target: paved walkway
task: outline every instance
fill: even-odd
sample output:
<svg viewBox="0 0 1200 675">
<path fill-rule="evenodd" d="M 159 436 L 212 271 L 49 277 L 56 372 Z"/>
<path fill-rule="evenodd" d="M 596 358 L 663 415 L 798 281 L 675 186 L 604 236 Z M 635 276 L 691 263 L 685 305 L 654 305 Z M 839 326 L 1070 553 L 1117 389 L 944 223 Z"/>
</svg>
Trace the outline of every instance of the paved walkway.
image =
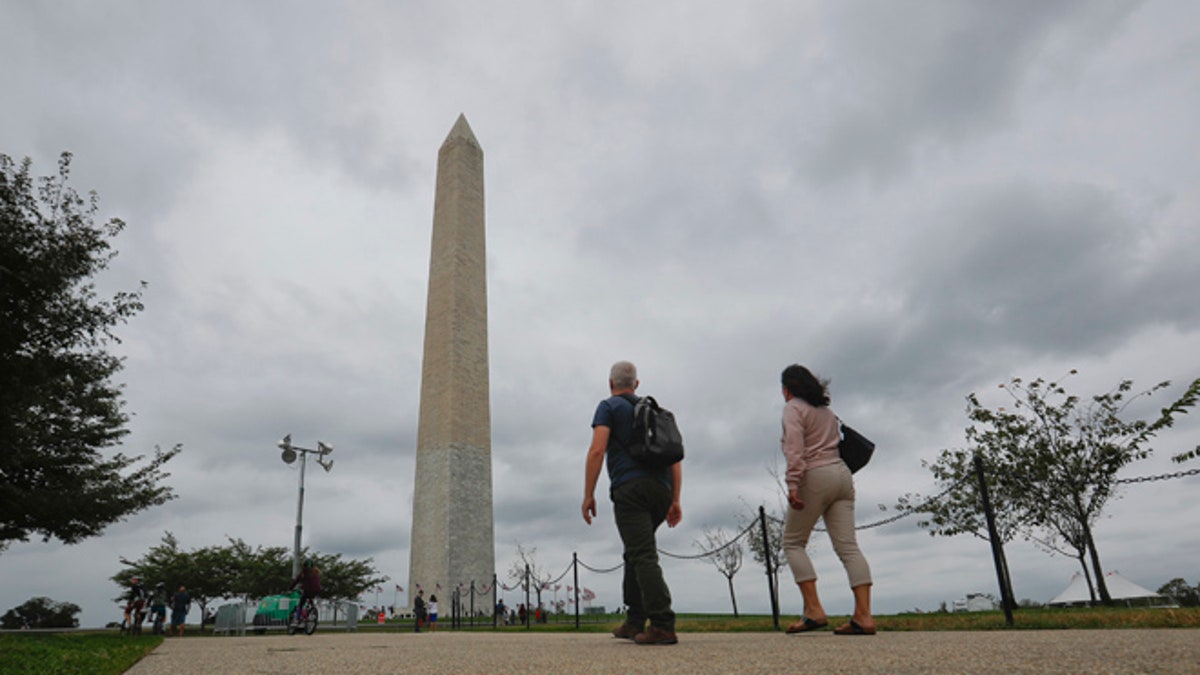
<svg viewBox="0 0 1200 675">
<path fill-rule="evenodd" d="M 622 673 L 788 673 L 804 671 L 824 673 L 1200 673 L 1200 629 L 1151 629 L 1143 630 L 1094 630 L 882 633 L 871 637 L 836 636 L 829 632 L 792 636 L 770 633 L 680 633 L 680 643 L 673 646 L 641 646 L 603 634 L 492 633 L 319 633 L 315 635 L 171 638 L 129 671 L 129 675 L 177 675 L 193 673 L 275 673 L 293 675 L 300 673 Z"/>
</svg>

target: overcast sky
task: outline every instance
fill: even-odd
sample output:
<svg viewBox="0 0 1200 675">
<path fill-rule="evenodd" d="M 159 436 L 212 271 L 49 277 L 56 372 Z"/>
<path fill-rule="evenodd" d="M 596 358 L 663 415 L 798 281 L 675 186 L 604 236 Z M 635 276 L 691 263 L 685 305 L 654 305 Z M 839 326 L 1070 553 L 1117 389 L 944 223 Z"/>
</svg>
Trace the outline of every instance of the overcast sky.
<svg viewBox="0 0 1200 675">
<path fill-rule="evenodd" d="M 878 521 L 903 493 L 937 491 L 924 462 L 964 442 L 965 396 L 976 391 L 987 406 L 1004 405 L 1001 381 L 1078 372 L 1068 386 L 1082 396 L 1105 392 L 1122 379 L 1173 385 L 1133 411 L 1150 416 L 1200 374 L 1200 227 L 1200 4 L 1193 2 L 424 2 L 0 2 L 0 153 L 33 159 L 37 175 L 54 174 L 58 152 L 73 151 L 73 186 L 100 193 L 101 216 L 125 219 L 117 260 L 100 283 L 110 293 L 148 281 L 144 311 L 120 330 L 130 428 L 125 453 L 185 444 L 169 468 L 178 500 L 135 516 L 76 546 L 31 541 L 0 552 L 0 612 L 40 595 L 81 605 L 84 626 L 120 618 L 111 576 L 171 531 L 188 550 L 240 538 L 254 545 L 292 546 L 298 468 L 282 464 L 275 442 L 289 431 L 298 445 L 333 444 L 334 470 L 307 472 L 303 541 L 321 552 L 372 559 L 389 581 L 382 602 L 406 583 L 436 152 L 461 112 L 485 151 L 496 569 L 503 575 L 521 542 L 555 575 L 567 568 L 573 552 L 596 569 L 620 564 L 620 547 L 607 500 L 591 528 L 579 516 L 589 424 L 612 362 L 627 358 L 639 365 L 642 387 L 678 415 L 687 447 L 681 526 L 660 531 L 663 550 L 689 555 L 706 527 L 737 531 L 739 514 L 777 499 L 781 368 L 797 361 L 832 379 L 833 409 L 880 445 L 873 463 L 856 477 L 860 523 Z M 1196 477 L 1126 487 L 1095 529 L 1104 566 L 1154 590 L 1175 576 L 1200 583 Z M 931 538 L 910 518 L 859 534 L 874 573 L 876 613 L 935 608 L 975 592 L 998 593 L 987 542 L 970 537 Z M 1078 564 L 1017 541 L 1007 547 L 1016 596 L 1045 602 L 1065 588 Z M 707 561 L 664 560 L 677 611 L 730 611 L 725 581 Z M 1124 477 L 1179 471 L 1168 456 L 1196 447 L 1200 425 L 1193 414 L 1156 441 L 1154 458 L 1127 468 Z M 827 610 L 848 614 L 852 601 L 843 571 L 823 534 L 812 545 Z M 750 560 L 735 579 L 740 610 L 769 613 L 764 571 Z M 620 605 L 619 574 L 580 574 L 609 608 Z M 782 611 L 798 614 L 801 596 L 784 575 Z"/>
</svg>

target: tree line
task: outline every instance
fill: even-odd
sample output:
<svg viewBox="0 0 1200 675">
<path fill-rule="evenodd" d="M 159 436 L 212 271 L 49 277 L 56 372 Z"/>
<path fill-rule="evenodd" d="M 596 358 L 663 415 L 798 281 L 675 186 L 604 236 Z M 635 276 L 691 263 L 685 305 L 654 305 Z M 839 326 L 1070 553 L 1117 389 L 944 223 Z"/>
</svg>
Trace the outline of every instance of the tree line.
<svg viewBox="0 0 1200 675">
<path fill-rule="evenodd" d="M 166 532 L 161 541 L 136 560 L 120 559 L 124 568 L 109 578 L 123 589 L 128 587 L 131 577 L 137 576 L 150 586 L 162 581 L 171 590 L 183 585 L 204 616 L 211 601 L 218 599 L 257 600 L 267 596 L 285 593 L 291 585 L 292 552 L 284 546 L 271 547 L 253 546 L 240 539 L 228 538 L 227 544 L 184 550 L 171 532 Z M 340 554 L 327 554 L 303 549 L 302 555 L 313 560 L 321 574 L 321 597 L 331 600 L 354 600 L 370 589 L 377 587 L 389 580 L 376 569 L 371 558 L 363 560 L 346 559 Z"/>
</svg>

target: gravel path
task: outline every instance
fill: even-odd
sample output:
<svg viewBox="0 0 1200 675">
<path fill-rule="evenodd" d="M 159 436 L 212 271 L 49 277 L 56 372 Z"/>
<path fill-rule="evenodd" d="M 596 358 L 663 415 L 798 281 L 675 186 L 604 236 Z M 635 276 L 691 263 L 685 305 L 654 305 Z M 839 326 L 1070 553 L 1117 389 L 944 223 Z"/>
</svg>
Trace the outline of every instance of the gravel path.
<svg viewBox="0 0 1200 675">
<path fill-rule="evenodd" d="M 1193 629 L 1153 629 L 1145 630 L 1097 630 L 880 633 L 871 637 L 836 636 L 829 632 L 792 636 L 770 633 L 680 633 L 680 643 L 673 646 L 641 646 L 603 634 L 488 633 L 320 633 L 316 635 L 171 638 L 127 672 L 131 675 L 178 675 L 192 673 L 440 673 L 784 673 L 804 671 L 826 673 L 1200 673 L 1200 631 Z"/>
</svg>

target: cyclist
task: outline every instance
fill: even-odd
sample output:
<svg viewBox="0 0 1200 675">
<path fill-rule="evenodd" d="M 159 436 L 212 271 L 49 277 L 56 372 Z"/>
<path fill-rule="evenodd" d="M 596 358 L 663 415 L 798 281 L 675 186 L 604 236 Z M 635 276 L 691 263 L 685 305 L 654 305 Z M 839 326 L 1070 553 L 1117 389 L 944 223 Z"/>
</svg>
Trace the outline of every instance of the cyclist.
<svg viewBox="0 0 1200 675">
<path fill-rule="evenodd" d="M 159 582 L 155 586 L 150 599 L 150 614 L 152 621 L 153 628 L 152 632 L 156 635 L 164 633 L 164 624 L 166 616 L 166 606 L 167 600 L 165 583 Z"/>
<path fill-rule="evenodd" d="M 298 621 L 301 616 L 301 608 L 309 601 L 315 601 L 320 593 L 320 572 L 311 558 L 306 558 L 303 563 L 303 567 L 290 586 L 289 590 L 293 589 L 299 584 L 301 588 L 302 593 L 295 615 Z"/>
<path fill-rule="evenodd" d="M 145 617 L 143 610 L 145 604 L 146 592 L 139 576 L 135 575 L 130 578 L 130 587 L 126 594 L 127 603 L 124 610 L 125 626 L 128 631 L 135 634 L 140 634 L 140 626 Z"/>
</svg>

